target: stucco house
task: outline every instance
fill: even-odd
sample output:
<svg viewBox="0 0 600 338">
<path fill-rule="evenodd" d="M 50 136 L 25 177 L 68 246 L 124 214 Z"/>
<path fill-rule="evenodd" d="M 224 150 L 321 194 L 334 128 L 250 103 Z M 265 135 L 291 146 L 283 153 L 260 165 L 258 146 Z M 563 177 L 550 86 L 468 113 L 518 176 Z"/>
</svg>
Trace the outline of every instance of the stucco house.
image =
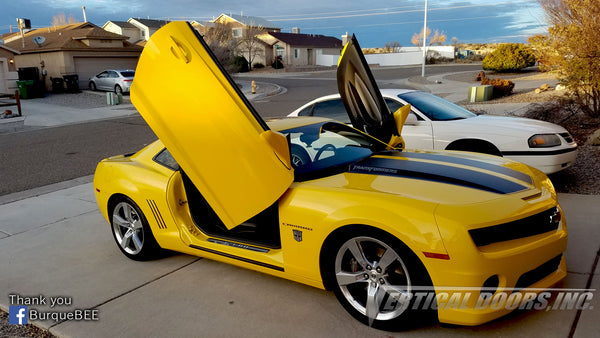
<svg viewBox="0 0 600 338">
<path fill-rule="evenodd" d="M 14 59 L 16 54 L 17 56 L 20 52 L 7 46 L 3 44 L 0 44 L 0 94 L 5 93 L 13 93 L 16 88 L 16 84 L 15 80 L 17 80 L 18 76 L 16 69 L 15 63 Z"/>
<path fill-rule="evenodd" d="M 135 18 L 130 18 L 126 21 L 108 21 L 101 27 L 110 32 L 128 37 L 127 42 L 134 44 L 142 44 L 149 39 L 151 35 L 163 26 L 167 24 L 170 21 L 162 20 L 147 19 Z"/>
<path fill-rule="evenodd" d="M 88 79 L 103 70 L 109 68 L 120 68 L 135 69 L 142 50 L 141 46 L 130 44 L 126 36 L 109 32 L 89 22 L 43 28 L 27 31 L 22 39 L 19 32 L 5 38 L 5 46 L 17 51 L 14 58 L 16 68 L 33 67 L 38 68 L 47 89 L 51 87 L 51 78 L 74 74 L 78 74 L 80 88 L 88 88 Z M 34 37 L 41 37 L 44 39 L 37 39 L 34 43 Z"/>
<path fill-rule="evenodd" d="M 317 58 L 322 55 L 340 55 L 343 48 L 342 41 L 334 37 L 312 34 L 301 34 L 298 29 L 294 29 L 297 33 L 267 32 L 256 37 L 273 47 L 272 48 L 272 54 L 275 56 L 280 56 L 284 65 L 289 66 L 310 66 L 317 65 Z"/>
</svg>

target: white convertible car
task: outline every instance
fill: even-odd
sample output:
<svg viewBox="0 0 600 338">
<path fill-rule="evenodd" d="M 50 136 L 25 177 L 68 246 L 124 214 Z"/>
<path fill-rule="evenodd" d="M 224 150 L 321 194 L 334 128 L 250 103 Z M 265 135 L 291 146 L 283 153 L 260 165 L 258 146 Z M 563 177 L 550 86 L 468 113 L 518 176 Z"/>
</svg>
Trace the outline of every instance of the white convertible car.
<svg viewBox="0 0 600 338">
<path fill-rule="evenodd" d="M 470 151 L 502 156 L 527 164 L 549 174 L 565 169 L 574 163 L 577 153 L 577 144 L 567 130 L 560 126 L 547 122 L 523 118 L 486 115 L 477 115 L 455 104 L 434 95 L 420 91 L 401 89 L 385 89 L 380 90 L 391 112 L 409 103 L 412 107 L 411 113 L 405 123 L 402 133 L 407 149 L 438 149 Z M 347 123 L 351 123 L 349 116 L 339 94 L 320 97 L 306 104 L 293 112 L 288 116 L 318 116 L 331 118 Z"/>
</svg>

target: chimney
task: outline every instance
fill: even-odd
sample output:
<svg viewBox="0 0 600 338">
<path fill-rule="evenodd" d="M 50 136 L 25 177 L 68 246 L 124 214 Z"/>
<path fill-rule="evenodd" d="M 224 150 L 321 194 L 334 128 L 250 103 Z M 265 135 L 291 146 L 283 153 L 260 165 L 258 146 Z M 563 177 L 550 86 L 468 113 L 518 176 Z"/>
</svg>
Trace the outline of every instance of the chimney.
<svg viewBox="0 0 600 338">
<path fill-rule="evenodd" d="M 346 34 L 341 36 L 342 38 L 342 45 L 345 46 L 348 42 L 350 38 L 348 35 L 347 31 Z"/>
<path fill-rule="evenodd" d="M 85 6 L 82 6 L 83 16 L 84 23 L 85 22 L 87 22 L 86 13 Z"/>
<path fill-rule="evenodd" d="M 292 29 L 292 33 L 295 34 L 300 34 L 300 28 L 298 27 L 293 27 Z"/>
</svg>

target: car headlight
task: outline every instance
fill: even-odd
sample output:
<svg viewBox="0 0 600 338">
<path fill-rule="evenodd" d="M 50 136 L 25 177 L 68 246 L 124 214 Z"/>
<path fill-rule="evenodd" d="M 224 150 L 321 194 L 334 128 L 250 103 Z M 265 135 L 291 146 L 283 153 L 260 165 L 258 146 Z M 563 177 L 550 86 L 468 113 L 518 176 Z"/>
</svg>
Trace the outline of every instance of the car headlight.
<svg viewBox="0 0 600 338">
<path fill-rule="evenodd" d="M 529 138 L 528 143 L 530 148 L 541 148 L 559 146 L 561 143 L 560 138 L 555 134 L 537 134 Z"/>
</svg>

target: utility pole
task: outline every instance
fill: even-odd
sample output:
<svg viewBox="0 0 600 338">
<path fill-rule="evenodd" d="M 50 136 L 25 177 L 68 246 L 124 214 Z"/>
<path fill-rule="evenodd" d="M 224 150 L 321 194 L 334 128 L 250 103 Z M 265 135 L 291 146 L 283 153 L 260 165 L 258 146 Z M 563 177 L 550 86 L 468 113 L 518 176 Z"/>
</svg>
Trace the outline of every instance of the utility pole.
<svg viewBox="0 0 600 338">
<path fill-rule="evenodd" d="M 427 31 L 427 18 L 428 6 L 428 2 L 429 1 L 425 0 L 424 18 L 423 39 L 423 50 L 422 71 L 422 75 L 420 76 L 424 77 L 425 75 L 426 53 L 426 49 Z"/>
</svg>

